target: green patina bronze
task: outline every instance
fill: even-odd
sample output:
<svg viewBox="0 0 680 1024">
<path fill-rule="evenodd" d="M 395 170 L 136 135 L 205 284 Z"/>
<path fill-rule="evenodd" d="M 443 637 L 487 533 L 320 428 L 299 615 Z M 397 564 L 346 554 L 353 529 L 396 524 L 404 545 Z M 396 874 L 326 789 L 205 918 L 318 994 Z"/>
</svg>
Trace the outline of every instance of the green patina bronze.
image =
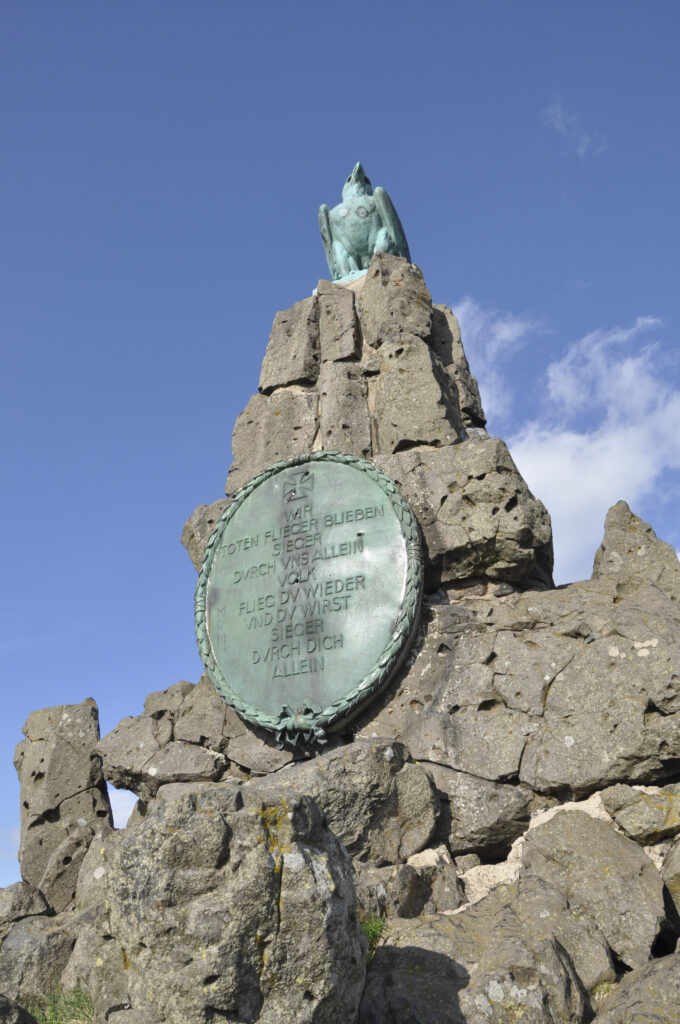
<svg viewBox="0 0 680 1024">
<path fill-rule="evenodd" d="M 392 480 L 367 461 L 334 451 L 296 455 L 265 470 L 237 493 L 210 536 L 197 586 L 195 608 L 198 649 L 216 690 L 247 721 L 274 733 L 279 746 L 324 742 L 328 731 L 343 724 L 385 686 L 405 655 L 416 628 L 423 586 L 423 561 L 418 521 Z"/>
<path fill-rule="evenodd" d="M 319 225 L 330 272 L 333 281 L 350 280 L 367 270 L 372 256 L 377 252 L 385 252 L 404 257 L 410 262 L 410 252 L 400 220 L 387 192 L 381 186 L 373 189 L 361 163 L 357 163 L 342 188 L 342 203 L 331 210 L 327 204 L 320 205 L 319 214 Z"/>
</svg>

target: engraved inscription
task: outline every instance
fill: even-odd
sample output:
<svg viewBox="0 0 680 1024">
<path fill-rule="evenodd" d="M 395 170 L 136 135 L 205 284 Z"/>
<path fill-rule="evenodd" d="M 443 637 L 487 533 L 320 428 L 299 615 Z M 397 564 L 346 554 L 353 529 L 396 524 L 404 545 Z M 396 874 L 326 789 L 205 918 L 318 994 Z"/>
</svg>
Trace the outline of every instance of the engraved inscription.
<svg viewBox="0 0 680 1024">
<path fill-rule="evenodd" d="M 274 712 L 292 701 L 309 701 L 322 707 L 337 699 L 358 676 L 360 681 L 389 642 L 405 588 L 406 546 L 394 509 L 377 484 L 348 465 L 320 462 L 271 477 L 246 498 L 229 523 L 213 561 L 207 594 L 208 628 L 211 645 L 222 671 Z"/>
</svg>

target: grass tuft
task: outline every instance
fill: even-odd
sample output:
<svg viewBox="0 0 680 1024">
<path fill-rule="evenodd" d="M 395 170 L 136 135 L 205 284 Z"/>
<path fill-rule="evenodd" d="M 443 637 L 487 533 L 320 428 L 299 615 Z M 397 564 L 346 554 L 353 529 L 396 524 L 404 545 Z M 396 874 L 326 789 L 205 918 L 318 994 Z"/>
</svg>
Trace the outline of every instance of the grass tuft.
<svg viewBox="0 0 680 1024">
<path fill-rule="evenodd" d="M 591 995 L 596 1007 L 599 1008 L 608 996 L 614 989 L 617 983 L 615 980 L 607 979 L 597 984 L 592 991 Z"/>
<path fill-rule="evenodd" d="M 36 1019 L 39 1024 L 92 1024 L 94 1017 L 94 1005 L 88 994 L 80 990 L 69 993 L 64 992 L 60 985 L 51 990 L 49 994 L 27 1008 Z"/>
<path fill-rule="evenodd" d="M 375 952 L 375 949 L 385 928 L 386 922 L 386 918 L 376 916 L 371 913 L 360 915 L 360 925 L 368 941 L 368 954 L 367 959 L 370 960 Z"/>
</svg>

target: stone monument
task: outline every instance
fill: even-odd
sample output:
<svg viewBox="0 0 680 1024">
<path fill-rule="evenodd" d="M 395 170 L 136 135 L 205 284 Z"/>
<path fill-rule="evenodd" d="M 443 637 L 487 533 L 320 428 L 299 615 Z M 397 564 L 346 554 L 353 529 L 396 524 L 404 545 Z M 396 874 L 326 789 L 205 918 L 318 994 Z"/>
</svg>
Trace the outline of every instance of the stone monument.
<svg viewBox="0 0 680 1024">
<path fill-rule="evenodd" d="M 37 1024 L 29 1011 L 57 984 L 91 999 L 93 1024 L 214 1024 L 217 1020 L 273 1024 L 501 1024 L 520 1020 L 528 1024 L 679 1024 L 680 988 L 680 567 L 677 554 L 621 501 L 609 511 L 591 579 L 553 588 L 550 517 L 522 478 L 502 440 L 490 436 L 453 312 L 432 302 L 421 273 L 403 253 L 376 251 L 347 286 L 321 280 L 315 294 L 276 314 L 256 392 L 236 421 L 226 497 L 195 509 L 181 536 L 200 574 L 197 596 L 200 644 L 217 683 L 180 681 L 147 696 L 143 707 L 100 739 L 94 701 L 31 713 L 16 753 L 22 803 L 21 882 L 0 891 L 0 1020 Z M 126 829 L 112 829 L 105 781 L 139 797 Z M 409 561 L 418 579 L 417 549 L 406 509 L 422 534 L 423 598 L 417 615 L 418 585 L 409 590 Z M 386 922 L 371 961 L 363 926 Z M 408 648 L 411 603 L 416 635 Z M 288 614 L 302 600 L 310 610 Z"/>
<path fill-rule="evenodd" d="M 344 184 L 342 206 L 320 212 L 321 231 L 332 273 L 346 275 L 334 283 L 320 281 L 315 294 L 276 318 L 260 375 L 260 391 L 237 422 L 234 436 L 234 461 L 227 486 L 231 501 L 208 517 L 215 527 L 202 559 L 196 601 L 197 638 L 206 670 L 218 693 L 250 724 L 274 735 L 279 748 L 325 742 L 328 731 L 338 732 L 385 687 L 401 663 L 417 628 L 423 583 L 422 530 L 428 555 L 428 586 L 481 573 L 512 581 L 527 575 L 549 585 L 552 562 L 549 516 L 527 491 L 502 444 L 487 437 L 478 389 L 462 350 L 457 322 L 447 308 L 434 308 L 419 270 L 409 262 L 408 248 L 399 219 L 383 189 L 374 192 L 359 162 Z M 468 521 L 475 504 L 472 495 L 484 480 L 481 491 L 494 504 Z"/>
</svg>

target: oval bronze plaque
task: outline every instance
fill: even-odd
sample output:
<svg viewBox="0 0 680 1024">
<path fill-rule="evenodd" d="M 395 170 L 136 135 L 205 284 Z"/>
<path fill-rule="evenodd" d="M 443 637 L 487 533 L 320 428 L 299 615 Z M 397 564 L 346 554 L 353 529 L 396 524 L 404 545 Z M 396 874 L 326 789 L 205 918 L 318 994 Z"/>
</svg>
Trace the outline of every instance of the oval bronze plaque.
<svg viewBox="0 0 680 1024">
<path fill-rule="evenodd" d="M 208 541 L 196 593 L 196 628 L 200 654 L 217 692 L 247 721 L 274 732 L 280 746 L 323 741 L 327 731 L 342 724 L 384 687 L 404 657 L 416 629 L 423 586 L 423 561 L 418 521 L 392 480 L 367 461 L 346 454 L 325 451 L 294 456 L 267 469 L 239 491 L 225 511 Z"/>
</svg>

